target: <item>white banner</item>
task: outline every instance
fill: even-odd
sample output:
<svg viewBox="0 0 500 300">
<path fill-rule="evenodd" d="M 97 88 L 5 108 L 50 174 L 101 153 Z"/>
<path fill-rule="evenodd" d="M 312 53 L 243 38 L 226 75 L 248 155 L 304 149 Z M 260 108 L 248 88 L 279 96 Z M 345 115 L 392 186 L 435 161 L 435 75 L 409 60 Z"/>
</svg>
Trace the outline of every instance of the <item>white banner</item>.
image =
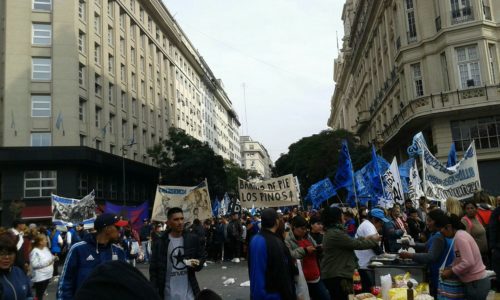
<svg viewBox="0 0 500 300">
<path fill-rule="evenodd" d="M 284 176 L 254 183 L 239 178 L 239 194 L 242 207 L 248 208 L 257 207 L 275 207 L 299 205 L 298 189 L 296 186 L 296 181 L 293 176 L 290 174 Z"/>
<path fill-rule="evenodd" d="M 400 205 L 404 205 L 404 194 L 403 187 L 401 181 L 399 170 L 396 158 L 394 157 L 389 169 L 383 174 L 383 179 L 386 199 L 379 200 L 379 205 L 385 208 L 390 208 L 396 203 Z"/>
<path fill-rule="evenodd" d="M 207 184 L 204 180 L 200 185 L 192 187 L 178 186 L 157 186 L 157 188 L 152 215 L 152 220 L 164 222 L 167 221 L 167 213 L 170 208 L 175 207 L 180 207 L 183 211 L 185 222 L 193 222 L 196 218 L 203 222 L 204 220 L 212 217 L 212 211 L 210 198 Z"/>
<path fill-rule="evenodd" d="M 464 158 L 455 165 L 448 168 L 436 159 L 426 147 L 423 148 L 423 165 L 425 173 L 425 193 L 428 198 L 442 201 L 450 197 L 455 197 L 462 200 L 473 196 L 474 192 L 478 191 L 481 187 L 477 162 L 477 154 L 473 142 L 464 154 Z"/>
<path fill-rule="evenodd" d="M 91 227 L 96 217 L 96 204 L 94 200 L 95 196 L 94 190 L 82 199 L 75 199 L 62 197 L 54 194 L 51 195 L 52 209 L 53 219 L 52 217 L 53 224 L 66 226 L 69 223 L 73 223 L 74 225 L 83 223 L 86 228 Z"/>
<path fill-rule="evenodd" d="M 419 207 L 419 203 L 418 201 L 421 196 L 424 196 L 424 192 L 421 185 L 421 180 L 416 163 L 416 159 L 409 171 L 409 184 L 408 189 L 409 187 L 408 195 L 409 197 L 412 201 L 415 208 Z"/>
</svg>

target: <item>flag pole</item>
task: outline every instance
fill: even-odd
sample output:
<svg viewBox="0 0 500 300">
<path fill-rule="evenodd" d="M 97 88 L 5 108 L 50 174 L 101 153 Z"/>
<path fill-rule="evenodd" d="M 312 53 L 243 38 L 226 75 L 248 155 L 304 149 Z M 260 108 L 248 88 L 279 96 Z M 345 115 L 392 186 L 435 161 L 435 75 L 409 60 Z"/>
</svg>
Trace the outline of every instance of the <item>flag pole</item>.
<svg viewBox="0 0 500 300">
<path fill-rule="evenodd" d="M 357 195 L 356 187 L 355 183 L 355 179 L 354 174 L 352 160 L 351 160 L 348 146 L 347 139 L 346 141 L 347 154 L 349 157 L 350 164 L 351 170 L 351 175 L 354 192 L 356 207 L 358 211 L 358 212 L 360 211 L 359 206 L 359 201 Z M 358 221 L 358 224 L 362 223 L 360 221 L 359 213 L 358 213 L 357 217 Z"/>
<path fill-rule="evenodd" d="M 420 145 L 421 150 L 421 154 L 422 172 L 423 177 L 422 179 L 424 192 L 424 196 L 428 196 L 426 195 L 427 191 L 426 177 L 425 168 L 425 155 L 424 153 L 426 149 L 422 149 L 424 148 Z"/>
</svg>

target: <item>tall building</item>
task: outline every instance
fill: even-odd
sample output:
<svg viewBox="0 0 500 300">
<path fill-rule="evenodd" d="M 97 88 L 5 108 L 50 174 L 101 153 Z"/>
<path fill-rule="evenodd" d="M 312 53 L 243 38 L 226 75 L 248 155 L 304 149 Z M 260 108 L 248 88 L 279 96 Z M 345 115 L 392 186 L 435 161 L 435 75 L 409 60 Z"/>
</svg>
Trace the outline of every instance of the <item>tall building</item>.
<svg viewBox="0 0 500 300">
<path fill-rule="evenodd" d="M 250 136 L 240 136 L 241 146 L 241 152 L 242 166 L 244 169 L 251 170 L 256 172 L 260 175 L 262 179 L 267 179 L 271 178 L 271 170 L 273 163 L 266 148 L 262 144 L 257 141 L 253 141 Z"/>
<path fill-rule="evenodd" d="M 341 51 L 334 65 L 335 90 L 331 100 L 331 114 L 327 124 L 334 129 L 342 128 L 355 132 L 359 137 L 362 144 L 374 143 L 382 148 L 384 156 L 405 159 L 406 149 L 415 133 L 422 131 L 430 148 L 438 157 L 444 161 L 453 142 L 460 156 L 474 138 L 476 144 L 482 187 L 495 194 L 500 194 L 500 188 L 497 181 L 500 171 L 500 74 L 499 69 L 500 2 L 491 0 L 440 0 L 428 1 L 406 0 L 347 0 L 343 8 L 344 36 Z"/>
<path fill-rule="evenodd" d="M 181 128 L 197 139 L 209 142 L 217 153 L 240 164 L 238 128 L 239 124 L 237 115 L 221 84 L 160 0 L 75 0 L 69 1 L 37 0 L 9 1 L 0 1 L 0 193 L 4 224 L 10 219 L 9 204 L 15 200 L 23 200 L 26 206 L 21 216 L 27 218 L 45 218 L 50 216 L 50 193 L 79 199 L 94 189 L 98 203 L 108 200 L 129 204 L 137 204 L 147 200 L 152 201 L 159 172 L 147 154 L 147 148 L 168 138 L 168 128 L 173 127 Z"/>
</svg>

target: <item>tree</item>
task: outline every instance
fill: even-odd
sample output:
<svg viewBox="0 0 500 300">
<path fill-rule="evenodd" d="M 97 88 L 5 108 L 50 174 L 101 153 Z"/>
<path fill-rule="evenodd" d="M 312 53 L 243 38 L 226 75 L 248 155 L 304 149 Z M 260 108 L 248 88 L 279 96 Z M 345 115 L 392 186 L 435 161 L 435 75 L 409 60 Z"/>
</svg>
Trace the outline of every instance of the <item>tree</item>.
<svg viewBox="0 0 500 300">
<path fill-rule="evenodd" d="M 238 178 L 241 178 L 247 180 L 261 177 L 259 173 L 253 170 L 244 169 L 232 161 L 228 160 L 224 160 L 224 168 L 226 175 L 226 191 L 231 195 L 238 195 Z"/>
<path fill-rule="evenodd" d="M 148 155 L 153 159 L 160 169 L 162 179 L 160 184 L 187 186 L 196 186 L 206 178 L 209 184 L 209 188 L 211 196 L 224 194 L 226 185 L 226 177 L 223 158 L 215 153 L 207 143 L 203 143 L 191 136 L 185 133 L 182 129 L 174 128 L 170 128 L 169 133 L 169 139 L 148 149 Z"/>
<path fill-rule="evenodd" d="M 310 186 L 318 181 L 328 177 L 332 179 L 335 177 L 338 160 L 339 152 L 341 148 L 341 141 L 344 139 L 348 140 L 349 150 L 354 169 L 357 170 L 369 161 L 370 157 L 370 152 L 367 147 L 357 145 L 356 140 L 353 134 L 344 130 L 325 130 L 317 134 L 303 138 L 297 142 L 290 145 L 288 153 L 282 154 L 275 164 L 273 171 L 274 176 L 280 176 L 292 173 L 299 178 L 302 197 L 305 197 Z"/>
</svg>

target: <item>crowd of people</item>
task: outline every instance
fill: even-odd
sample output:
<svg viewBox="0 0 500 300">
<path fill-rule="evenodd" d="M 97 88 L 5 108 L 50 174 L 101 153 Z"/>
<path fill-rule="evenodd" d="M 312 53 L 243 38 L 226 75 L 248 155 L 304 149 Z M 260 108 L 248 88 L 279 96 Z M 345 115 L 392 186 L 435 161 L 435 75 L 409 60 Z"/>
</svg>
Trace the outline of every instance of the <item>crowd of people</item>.
<svg viewBox="0 0 500 300">
<path fill-rule="evenodd" d="M 130 223 L 113 214 L 102 214 L 97 217 L 93 229 L 87 230 L 81 224 L 45 227 L 15 219 L 10 229 L 0 228 L 0 284 L 0 299 L 44 299 L 49 281 L 57 282 L 57 299 L 101 299 L 99 295 L 112 293 L 126 299 L 183 299 L 221 299 L 214 291 L 200 289 L 195 275 L 208 263 L 230 262 L 237 263 L 248 260 L 251 299 L 294 299 L 305 290 L 309 299 L 347 299 L 353 292 L 353 274 L 358 273 L 361 279 L 360 291 L 371 292 L 376 283 L 369 261 L 375 256 L 384 253 L 399 253 L 399 257 L 427 265 L 431 296 L 438 296 L 439 281 L 453 278 L 464 284 L 466 299 L 485 299 L 490 289 L 490 279 L 486 274 L 486 269 L 500 273 L 500 197 L 495 200 L 484 192 L 479 192 L 465 202 L 450 197 L 443 207 L 422 197 L 417 205 L 408 199 L 401 208 L 398 204 L 387 210 L 380 207 L 351 209 L 336 205 L 318 210 L 300 210 L 296 207 L 283 213 L 280 209 L 266 208 L 252 215 L 249 211 L 186 223 L 181 208 L 170 208 L 167 222 L 154 222 L 144 219 L 141 228 L 136 231 Z M 149 280 L 135 268 L 137 263 L 149 264 Z M 306 288 L 300 284 L 299 278 L 305 279 Z M 499 284 L 496 280 L 495 291 L 500 292 Z M 416 251 L 410 251 L 409 240 L 416 242 L 410 247 Z"/>
</svg>

